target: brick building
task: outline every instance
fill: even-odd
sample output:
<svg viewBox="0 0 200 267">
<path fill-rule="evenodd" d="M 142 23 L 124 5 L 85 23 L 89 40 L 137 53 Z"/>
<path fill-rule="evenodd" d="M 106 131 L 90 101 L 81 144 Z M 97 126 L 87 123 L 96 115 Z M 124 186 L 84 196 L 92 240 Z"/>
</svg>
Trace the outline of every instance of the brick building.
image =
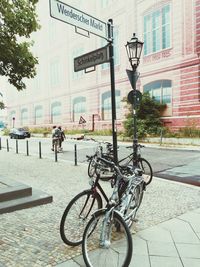
<svg viewBox="0 0 200 267">
<path fill-rule="evenodd" d="M 132 36 L 134 31 L 140 40 L 144 40 L 144 46 L 139 68 L 140 76 L 137 86 L 142 92 L 147 91 L 159 101 L 168 105 L 162 116 L 164 124 L 174 129 L 190 125 L 200 126 L 199 54 L 200 50 L 200 0 L 128 0 L 124 1 L 112 0 L 86 1 L 77 0 L 71 1 L 62 1 L 105 22 L 112 17 L 114 25 L 116 101 L 117 124 L 120 129 L 126 111 L 122 100 L 131 89 L 125 69 L 130 68 L 124 45 Z M 27 89 L 22 92 L 18 92 L 6 83 L 5 86 L 7 90 L 6 101 L 8 116 L 8 124 L 12 126 L 12 120 L 14 116 L 16 125 L 33 127 L 50 126 L 54 124 L 60 124 L 67 128 L 79 128 L 84 127 L 79 122 L 81 115 L 86 121 L 85 128 L 90 129 L 103 129 L 111 126 L 111 104 L 110 81 L 110 71 L 108 63 L 97 66 L 95 71 L 85 74 L 84 71 L 74 72 L 73 58 L 94 50 L 106 45 L 106 41 L 100 37 L 90 34 L 90 38 L 75 33 L 74 27 L 51 18 L 49 14 L 49 1 L 39 1 L 37 10 L 41 26 L 41 30 L 32 35 L 34 42 L 33 53 L 38 57 L 37 76 L 32 80 L 27 80 Z"/>
</svg>

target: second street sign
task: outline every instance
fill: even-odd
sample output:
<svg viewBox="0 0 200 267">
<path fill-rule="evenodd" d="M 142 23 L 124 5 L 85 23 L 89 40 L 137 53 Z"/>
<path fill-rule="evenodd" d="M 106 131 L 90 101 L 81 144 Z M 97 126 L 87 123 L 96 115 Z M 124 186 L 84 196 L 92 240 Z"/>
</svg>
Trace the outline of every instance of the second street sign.
<svg viewBox="0 0 200 267">
<path fill-rule="evenodd" d="M 75 26 L 76 27 L 80 28 L 86 31 L 107 39 L 107 24 L 85 13 L 66 4 L 58 0 L 49 0 L 50 8 L 50 13 L 51 17 Z"/>
<path fill-rule="evenodd" d="M 106 46 L 88 53 L 75 58 L 74 59 L 74 71 L 76 72 L 82 70 L 98 65 L 109 61 L 109 47 L 108 45 Z"/>
</svg>

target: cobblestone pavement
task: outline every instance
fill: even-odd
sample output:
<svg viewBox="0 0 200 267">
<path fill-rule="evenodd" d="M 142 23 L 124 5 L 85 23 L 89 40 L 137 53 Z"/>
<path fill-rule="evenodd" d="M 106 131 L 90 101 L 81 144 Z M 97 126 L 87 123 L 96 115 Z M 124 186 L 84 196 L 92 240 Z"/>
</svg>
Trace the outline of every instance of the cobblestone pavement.
<svg viewBox="0 0 200 267">
<path fill-rule="evenodd" d="M 0 164 L 1 176 L 13 179 L 31 186 L 36 189 L 39 189 L 53 196 L 53 203 L 29 209 L 21 210 L 6 214 L 0 215 L 0 266 L 27 267 L 54 266 L 74 257 L 81 253 L 81 248 L 72 248 L 64 245 L 60 237 L 59 230 L 59 225 L 61 217 L 65 207 L 70 199 L 79 192 L 89 187 L 87 175 L 87 165 L 83 164 L 75 166 L 70 162 L 64 161 L 55 162 L 49 159 L 39 159 L 35 157 L 22 155 L 4 151 L 0 151 Z M 200 188 L 154 178 L 153 182 L 148 187 L 138 214 L 138 221 L 134 226 L 134 230 L 138 231 L 175 217 L 195 208 L 200 207 Z M 109 183 L 102 182 L 103 186 L 108 193 L 111 191 Z"/>
</svg>

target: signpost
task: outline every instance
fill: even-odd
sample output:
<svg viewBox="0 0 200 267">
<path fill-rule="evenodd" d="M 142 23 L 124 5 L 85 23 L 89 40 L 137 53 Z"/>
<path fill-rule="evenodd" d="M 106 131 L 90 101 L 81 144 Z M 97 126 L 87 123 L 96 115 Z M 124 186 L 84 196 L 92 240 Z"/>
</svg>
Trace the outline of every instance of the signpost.
<svg viewBox="0 0 200 267">
<path fill-rule="evenodd" d="M 112 19 L 108 19 L 108 23 L 106 23 L 85 13 L 62 2 L 58 0 L 49 0 L 50 8 L 50 13 L 51 17 L 69 24 L 73 25 L 76 29 L 79 28 L 87 32 L 89 37 L 89 33 L 91 33 L 107 40 L 108 41 L 108 45 L 104 47 L 83 55 L 78 57 L 74 59 L 74 71 L 78 71 L 92 67 L 106 62 L 110 62 L 110 69 L 111 91 L 112 117 L 112 132 L 113 142 L 114 162 L 118 165 L 117 142 L 116 115 L 115 89 L 114 57 L 113 38 L 113 23 Z"/>
<path fill-rule="evenodd" d="M 51 17 L 72 25 L 74 26 L 101 37 L 105 39 L 107 39 L 107 24 L 104 22 L 77 9 L 58 0 L 50 0 L 50 13 Z"/>
<path fill-rule="evenodd" d="M 91 67 L 107 62 L 109 62 L 109 47 L 108 45 L 104 47 L 93 51 L 86 54 L 80 56 L 76 58 L 74 58 L 74 71 L 76 72 L 81 70 L 85 70 Z"/>
</svg>

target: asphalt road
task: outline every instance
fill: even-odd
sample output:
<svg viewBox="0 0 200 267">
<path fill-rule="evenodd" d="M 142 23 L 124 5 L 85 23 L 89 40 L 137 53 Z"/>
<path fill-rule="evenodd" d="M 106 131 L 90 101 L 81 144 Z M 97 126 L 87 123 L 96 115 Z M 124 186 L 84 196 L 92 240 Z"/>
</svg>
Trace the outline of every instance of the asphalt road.
<svg viewBox="0 0 200 267">
<path fill-rule="evenodd" d="M 167 179 L 180 181 L 186 183 L 192 184 L 200 186 L 200 150 L 194 150 L 171 148 L 152 147 L 148 144 L 141 152 L 142 156 L 149 161 L 152 166 L 153 170 L 155 176 Z M 39 142 L 41 142 L 41 152 L 42 158 L 52 158 L 52 161 L 55 161 L 55 154 L 51 150 L 51 138 L 34 138 L 18 140 L 16 144 L 16 140 L 1 136 L 1 143 L 2 149 L 7 149 L 7 142 L 9 146 L 9 152 L 22 154 L 27 155 L 27 146 L 28 148 L 28 154 L 31 156 L 39 156 Z M 97 144 L 96 142 L 90 140 L 86 141 L 84 140 L 80 140 L 66 139 L 63 144 L 63 153 L 58 153 L 58 160 L 66 160 L 75 163 L 75 144 L 77 151 L 77 159 L 78 163 L 86 163 L 86 155 L 92 155 L 95 151 Z M 119 143 L 119 148 L 118 155 L 119 159 L 123 158 L 131 152 L 131 150 L 126 148 L 128 144 L 123 143 Z"/>
</svg>

